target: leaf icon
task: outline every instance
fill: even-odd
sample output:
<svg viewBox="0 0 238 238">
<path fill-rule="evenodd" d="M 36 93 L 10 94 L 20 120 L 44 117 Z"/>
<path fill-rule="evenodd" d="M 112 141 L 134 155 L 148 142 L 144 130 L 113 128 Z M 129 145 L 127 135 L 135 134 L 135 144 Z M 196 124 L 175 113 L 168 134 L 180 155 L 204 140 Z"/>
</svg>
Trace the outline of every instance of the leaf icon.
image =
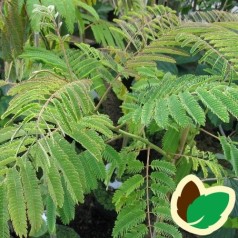
<svg viewBox="0 0 238 238">
<path fill-rule="evenodd" d="M 202 229 L 208 228 L 210 226 L 214 224 L 220 220 L 222 214 L 226 208 L 229 202 L 229 196 L 227 193 L 221 192 L 216 192 L 214 193 L 200 196 L 193 201 L 188 207 L 187 214 L 187 221 L 191 226 Z"/>
<path fill-rule="evenodd" d="M 191 233 L 199 235 L 207 235 L 219 229 L 225 223 L 235 204 L 236 197 L 234 190 L 228 187 L 224 186 L 216 186 L 205 188 L 203 183 L 197 176 L 193 175 L 188 175 L 179 182 L 175 191 L 172 196 L 171 201 L 171 214 L 174 221 L 183 229 Z"/>
<path fill-rule="evenodd" d="M 200 192 L 196 184 L 192 181 L 189 181 L 184 187 L 182 191 L 180 196 L 177 201 L 177 206 L 178 210 L 177 212 L 180 217 L 185 221 L 187 221 L 187 211 L 189 206 L 196 198 L 200 196 Z"/>
</svg>

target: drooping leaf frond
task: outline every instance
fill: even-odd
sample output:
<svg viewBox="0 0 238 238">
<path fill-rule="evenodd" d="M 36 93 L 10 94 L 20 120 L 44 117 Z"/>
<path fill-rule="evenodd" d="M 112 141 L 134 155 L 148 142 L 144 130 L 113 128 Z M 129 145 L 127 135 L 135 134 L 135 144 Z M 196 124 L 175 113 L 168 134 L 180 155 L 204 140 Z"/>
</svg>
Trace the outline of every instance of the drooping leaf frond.
<svg viewBox="0 0 238 238">
<path fill-rule="evenodd" d="M 63 178 L 62 177 L 62 182 L 64 190 L 64 202 L 62 208 L 60 208 L 58 209 L 61 219 L 63 223 L 63 224 L 67 224 L 74 218 L 75 214 L 75 208 L 74 206 L 75 204 L 72 198 L 67 190 L 66 185 Z"/>
<path fill-rule="evenodd" d="M 83 190 L 80 181 L 81 180 L 77 171 L 74 165 L 71 161 L 71 159 L 64 149 L 64 148 L 68 146 L 64 144 L 63 145 L 59 142 L 64 139 L 58 134 L 54 134 L 54 140 L 50 139 L 46 141 L 43 146 L 45 150 L 49 153 L 54 162 L 58 168 L 62 173 L 66 184 L 67 189 L 69 192 L 74 202 L 78 201 L 83 202 Z"/>
<path fill-rule="evenodd" d="M 6 195 L 6 188 L 5 184 L 1 184 L 0 187 L 0 234 L 2 238 L 9 238 L 10 236 L 9 228 L 8 223 L 9 215 L 8 215 Z"/>
<path fill-rule="evenodd" d="M 105 177 L 105 167 L 102 161 L 97 161 L 91 154 L 86 151 L 86 152 L 81 153 L 79 157 L 82 165 L 83 170 L 85 171 L 86 189 L 87 192 L 91 190 L 96 189 L 98 184 L 98 180 L 103 180 Z M 93 177 L 92 175 L 93 173 Z"/>
<path fill-rule="evenodd" d="M 14 167 L 10 169 L 9 168 L 7 175 L 6 180 L 7 178 L 7 192 L 8 208 L 11 220 L 15 231 L 17 235 L 21 236 L 19 237 L 27 236 L 27 225 L 26 208 L 21 179 L 19 172 Z"/>
<path fill-rule="evenodd" d="M 56 163 L 51 163 L 50 167 L 48 169 L 48 173 L 46 173 L 46 178 L 48 186 L 48 190 L 50 195 L 50 198 L 48 198 L 48 200 L 53 200 L 48 202 L 51 204 L 52 202 L 53 201 L 55 205 L 54 206 L 62 207 L 63 206 L 64 198 L 64 193 L 63 188 L 61 182 L 61 177 L 59 172 L 55 164 Z M 54 205 L 48 205 L 51 207 Z M 39 150 L 38 148 L 37 153 Z"/>
<path fill-rule="evenodd" d="M 56 225 L 56 208 L 55 204 L 50 196 L 47 197 L 46 208 L 47 224 L 48 230 L 50 234 L 54 234 L 55 233 Z M 63 192 L 62 195 L 64 195 Z"/>
<path fill-rule="evenodd" d="M 22 179 L 22 183 L 24 194 L 25 199 L 26 201 L 27 213 L 28 219 L 31 225 L 31 232 L 37 232 L 40 228 L 43 220 L 41 217 L 43 213 L 43 204 L 41 196 L 40 189 L 38 185 L 39 182 L 37 178 L 34 170 L 30 162 L 28 160 L 27 162 L 21 161 L 20 168 L 20 174 Z"/>
</svg>

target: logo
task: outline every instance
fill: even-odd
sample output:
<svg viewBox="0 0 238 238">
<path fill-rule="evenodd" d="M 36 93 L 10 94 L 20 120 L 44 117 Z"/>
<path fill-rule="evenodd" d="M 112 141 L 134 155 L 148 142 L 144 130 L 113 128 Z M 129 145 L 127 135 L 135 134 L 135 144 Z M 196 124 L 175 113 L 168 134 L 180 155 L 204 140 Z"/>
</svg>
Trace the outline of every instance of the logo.
<svg viewBox="0 0 238 238">
<path fill-rule="evenodd" d="M 181 180 L 172 196 L 171 203 L 171 214 L 174 221 L 178 225 L 183 229 L 191 233 L 198 235 L 208 235 L 222 227 L 227 220 L 229 215 L 233 209 L 235 204 L 235 194 L 234 190 L 228 187 L 224 186 L 216 186 L 208 188 L 205 188 L 202 182 L 199 178 L 194 175 L 189 175 Z"/>
</svg>

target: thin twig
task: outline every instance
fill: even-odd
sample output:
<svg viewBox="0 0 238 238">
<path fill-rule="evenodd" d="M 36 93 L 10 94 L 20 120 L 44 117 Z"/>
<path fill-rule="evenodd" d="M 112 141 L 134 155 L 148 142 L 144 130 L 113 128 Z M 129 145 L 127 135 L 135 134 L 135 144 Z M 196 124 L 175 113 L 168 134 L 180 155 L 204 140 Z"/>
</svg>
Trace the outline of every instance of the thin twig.
<svg viewBox="0 0 238 238">
<path fill-rule="evenodd" d="M 203 182 L 215 181 L 219 180 L 218 179 L 219 178 L 206 178 L 200 180 Z M 223 180 L 227 178 L 220 178 L 219 179 L 220 180 Z M 238 180 L 238 178 L 233 178 L 231 179 Z"/>
<path fill-rule="evenodd" d="M 52 75 L 62 80 L 65 80 L 63 78 L 53 72 L 49 70 L 38 70 L 40 71 L 35 71 L 31 74 L 33 74 L 29 79 L 29 80 L 35 78 L 38 74 L 43 73 L 47 73 Z"/>
<path fill-rule="evenodd" d="M 60 28 L 59 24 L 57 24 L 55 20 L 54 18 L 55 30 L 57 35 L 59 39 L 60 46 L 63 52 L 64 58 L 69 72 L 71 81 L 73 81 L 74 77 L 73 78 L 73 73 L 71 67 L 69 63 L 68 57 L 66 53 L 66 51 L 63 40 L 62 39 L 60 32 Z"/>
<path fill-rule="evenodd" d="M 226 135 L 221 125 L 219 125 L 219 130 L 222 135 L 226 137 Z"/>
<path fill-rule="evenodd" d="M 106 141 L 106 143 L 110 143 L 114 141 L 118 140 L 122 138 L 122 135 L 118 135 L 118 136 L 112 138 Z"/>
<path fill-rule="evenodd" d="M 117 127 L 111 126 L 110 129 L 118 133 L 129 137 L 140 141 L 144 143 L 162 155 L 169 159 L 171 159 L 171 156 L 169 155 L 162 149 L 148 140 L 148 139 L 140 137 L 142 136 L 135 135 L 120 129 L 115 128 Z"/>
<path fill-rule="evenodd" d="M 182 135 L 180 141 L 179 147 L 178 150 L 179 154 L 174 157 L 174 165 L 176 162 L 181 156 L 184 150 L 187 140 L 187 139 L 189 132 L 190 128 L 189 126 L 187 127 L 184 129 L 183 128 Z"/>
<path fill-rule="evenodd" d="M 228 0 L 226 0 L 223 5 L 223 7 L 221 4 L 222 8 L 220 10 L 224 11 L 226 6 L 228 2 Z"/>
<path fill-rule="evenodd" d="M 229 137 L 233 136 L 236 132 L 236 130 L 232 131 L 228 136 Z"/>
<path fill-rule="evenodd" d="M 202 128 L 200 128 L 200 130 L 209 135 L 218 140 L 220 140 L 219 137 L 216 136 Z"/>
<path fill-rule="evenodd" d="M 110 84 L 106 91 L 105 92 L 100 99 L 100 100 L 95 108 L 94 112 L 95 111 L 99 111 L 98 110 L 102 103 L 105 98 L 108 94 L 112 88 L 112 86 L 113 82 L 117 80 L 120 76 L 120 74 L 118 74 Z"/>
</svg>

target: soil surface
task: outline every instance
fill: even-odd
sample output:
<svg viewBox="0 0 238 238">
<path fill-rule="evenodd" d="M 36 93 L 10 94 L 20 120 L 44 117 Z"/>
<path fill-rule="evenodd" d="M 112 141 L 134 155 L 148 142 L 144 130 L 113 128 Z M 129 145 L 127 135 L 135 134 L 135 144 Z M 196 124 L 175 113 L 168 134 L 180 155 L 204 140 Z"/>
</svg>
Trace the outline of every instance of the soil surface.
<svg viewBox="0 0 238 238">
<path fill-rule="evenodd" d="M 68 225 L 72 228 L 79 234 L 81 238 L 107 238 L 111 237 L 112 231 L 116 217 L 116 213 L 112 211 L 105 210 L 103 206 L 97 202 L 95 198 L 94 197 L 90 195 L 85 197 L 85 202 L 83 205 L 79 205 L 76 209 L 75 219 Z"/>
</svg>

